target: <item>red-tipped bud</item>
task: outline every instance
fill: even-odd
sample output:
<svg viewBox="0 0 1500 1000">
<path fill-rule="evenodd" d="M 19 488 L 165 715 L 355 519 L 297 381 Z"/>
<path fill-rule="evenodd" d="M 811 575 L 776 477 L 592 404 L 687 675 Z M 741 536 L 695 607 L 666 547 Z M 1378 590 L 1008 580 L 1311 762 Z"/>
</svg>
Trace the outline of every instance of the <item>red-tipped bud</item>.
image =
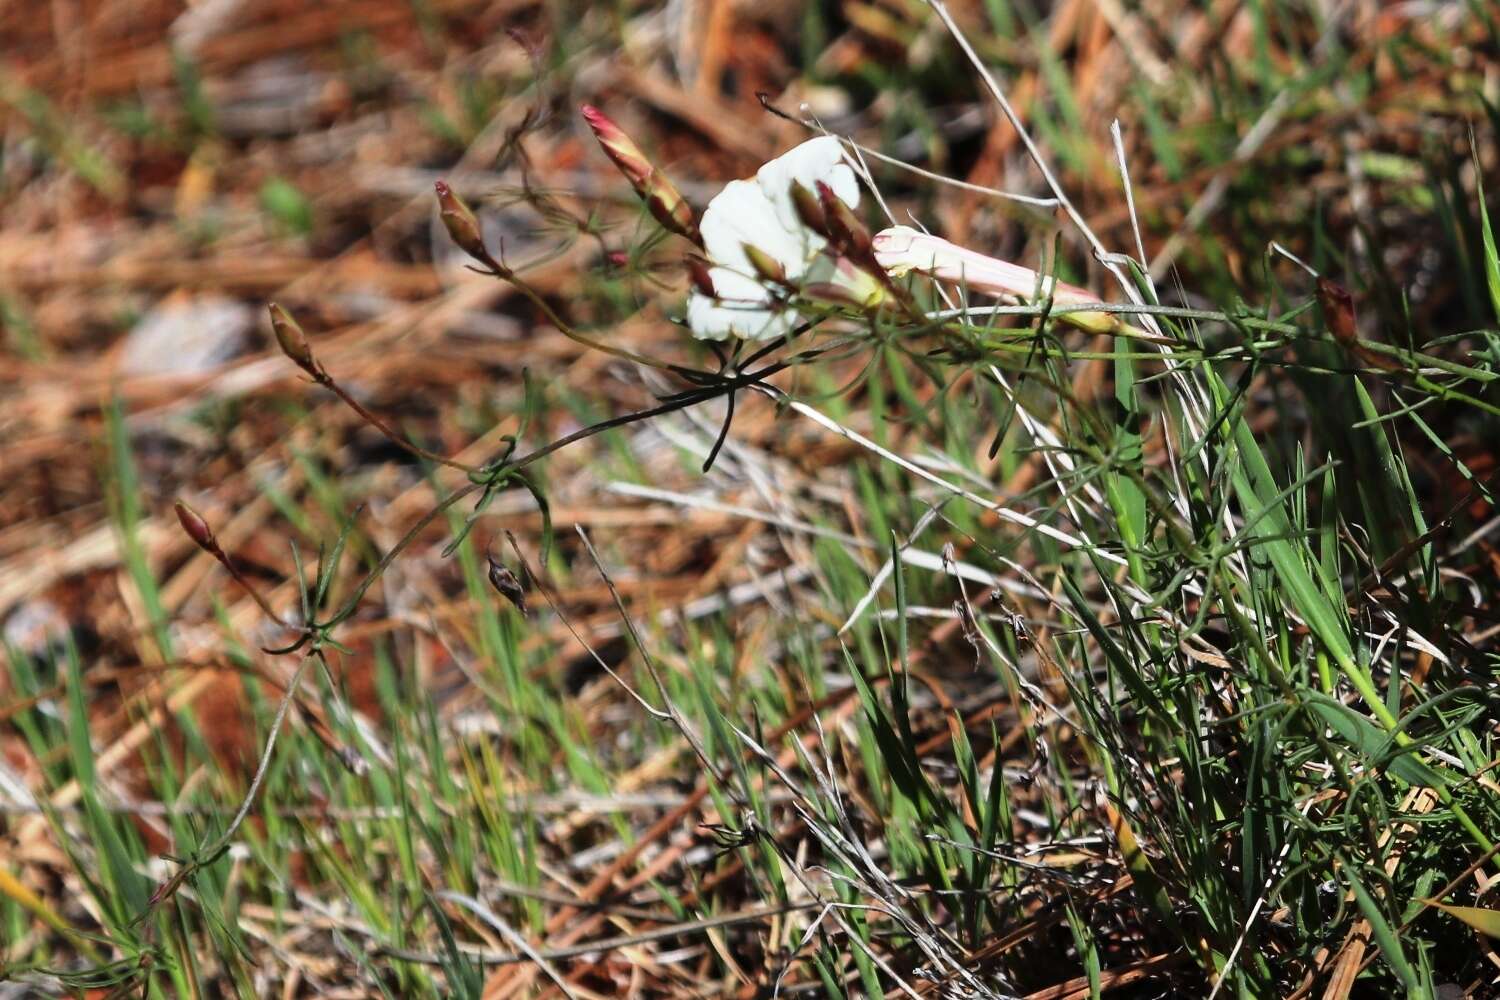
<svg viewBox="0 0 1500 1000">
<path fill-rule="evenodd" d="M 1329 331 L 1341 346 L 1372 367 L 1391 371 L 1403 369 L 1401 363 L 1360 343 L 1356 311 L 1351 293 L 1341 285 L 1325 277 L 1319 276 L 1316 285 L 1316 294 Z"/>
<path fill-rule="evenodd" d="M 718 298 L 717 293 L 711 276 L 709 263 L 703 258 L 696 255 L 688 255 L 685 259 L 685 264 L 691 283 L 698 292 L 711 298 Z"/>
<path fill-rule="evenodd" d="M 293 317 L 283 308 L 275 303 L 271 303 L 268 309 L 274 334 L 283 353 L 296 364 L 310 374 L 317 375 L 317 368 L 305 333 Z"/>
<path fill-rule="evenodd" d="M 175 512 L 184 531 L 199 547 L 211 553 L 218 552 L 218 546 L 213 533 L 207 521 L 185 502 L 178 499 L 175 503 Z"/>
<path fill-rule="evenodd" d="M 1346 346 L 1353 345 L 1358 338 L 1356 315 L 1353 300 L 1349 291 L 1337 283 L 1321 275 L 1316 281 L 1317 297 L 1322 309 L 1329 330 L 1336 339 Z"/>
<path fill-rule="evenodd" d="M 624 251 L 614 250 L 616 251 L 608 251 L 605 255 L 605 260 L 611 268 L 618 270 L 623 270 L 629 265 L 629 254 Z"/>
<path fill-rule="evenodd" d="M 581 114 L 606 153 L 644 201 L 651 213 L 663 227 L 699 243 L 696 219 L 691 207 L 668 178 L 656 168 L 627 134 L 611 119 L 595 107 L 586 104 L 581 106 Z"/>
<path fill-rule="evenodd" d="M 816 184 L 818 197 L 826 219 L 828 237 L 840 253 L 854 259 L 865 259 L 872 256 L 872 238 L 870 232 L 845 202 L 841 200 L 825 182 L 819 180 Z"/>
<path fill-rule="evenodd" d="M 817 195 L 799 182 L 794 180 L 791 185 L 790 194 L 796 212 L 803 225 L 810 230 L 825 238 L 829 237 L 826 214 Z"/>
<path fill-rule="evenodd" d="M 438 200 L 441 220 L 454 243 L 472 258 L 488 266 L 493 266 L 493 261 L 484 243 L 480 223 L 474 213 L 444 181 L 439 180 L 434 184 Z"/>
<path fill-rule="evenodd" d="M 655 169 L 653 165 L 628 135 L 609 117 L 592 105 L 585 104 L 580 107 L 581 115 L 595 135 L 604 151 L 636 189 L 644 195 L 644 189 Z"/>
<path fill-rule="evenodd" d="M 757 275 L 764 281 L 783 285 L 787 283 L 787 275 L 784 265 L 766 252 L 746 242 L 741 246 L 751 266 Z"/>
</svg>

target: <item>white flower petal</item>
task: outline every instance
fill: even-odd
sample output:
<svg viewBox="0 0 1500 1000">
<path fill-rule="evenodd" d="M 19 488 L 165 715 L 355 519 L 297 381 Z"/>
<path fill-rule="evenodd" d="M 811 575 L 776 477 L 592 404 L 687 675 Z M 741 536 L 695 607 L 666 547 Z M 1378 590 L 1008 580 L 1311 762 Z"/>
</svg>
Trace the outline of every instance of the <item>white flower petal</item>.
<svg viewBox="0 0 1500 1000">
<path fill-rule="evenodd" d="M 773 312 L 769 310 L 751 308 L 710 298 L 695 291 L 689 295 L 687 318 L 689 326 L 696 338 L 706 340 L 724 340 L 733 336 L 748 340 L 772 339 L 790 332 L 795 314 Z"/>
<path fill-rule="evenodd" d="M 805 142 L 762 166 L 756 176 L 756 180 L 772 203 L 783 226 L 790 231 L 805 231 L 791 199 L 791 185 L 795 181 L 815 194 L 818 181 L 828 185 L 837 197 L 852 208 L 858 207 L 860 195 L 856 174 L 846 161 L 841 142 L 833 136 L 821 136 Z M 820 250 L 824 241 L 815 234 L 807 233 Z"/>
<path fill-rule="evenodd" d="M 737 180 L 732 182 L 710 202 L 702 217 L 700 229 L 708 256 L 714 264 L 732 269 L 747 277 L 755 273 L 744 252 L 744 244 L 756 246 L 783 265 L 789 276 L 799 275 L 805 265 L 805 245 L 801 236 L 788 231 L 779 224 L 775 209 L 761 188 L 752 181 Z"/>
<path fill-rule="evenodd" d="M 689 295 L 687 319 L 690 328 L 698 339 L 721 340 L 734 336 L 751 340 L 769 339 L 790 332 L 796 319 L 794 313 L 763 308 L 771 299 L 769 291 L 759 282 L 726 268 L 716 267 L 709 271 L 717 297 L 709 297 L 695 291 Z"/>
<path fill-rule="evenodd" d="M 736 323 L 742 321 L 742 315 L 720 304 L 718 300 L 694 291 L 689 294 L 686 319 L 693 334 L 699 340 L 722 341 L 736 335 Z"/>
<path fill-rule="evenodd" d="M 732 305 L 744 306 L 752 304 L 763 304 L 771 300 L 771 293 L 761 281 L 731 269 L 723 267 L 712 267 L 709 272 L 710 279 L 714 286 L 714 290 L 718 298 Z"/>
</svg>

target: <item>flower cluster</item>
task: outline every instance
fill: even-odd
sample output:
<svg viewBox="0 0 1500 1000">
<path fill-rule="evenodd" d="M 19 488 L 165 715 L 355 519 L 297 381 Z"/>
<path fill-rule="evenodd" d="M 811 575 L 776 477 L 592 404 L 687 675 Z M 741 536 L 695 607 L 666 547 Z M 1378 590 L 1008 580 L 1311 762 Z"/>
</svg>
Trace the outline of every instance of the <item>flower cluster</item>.
<svg viewBox="0 0 1500 1000">
<path fill-rule="evenodd" d="M 1019 265 L 993 258 L 905 226 L 890 227 L 871 238 L 855 216 L 861 195 L 858 177 L 839 140 L 829 135 L 811 139 L 763 165 L 753 178 L 733 181 L 712 199 L 698 222 L 678 191 L 613 121 L 587 105 L 582 113 L 603 147 L 664 227 L 697 243 L 707 256 L 687 259 L 693 287 L 687 303 L 687 324 L 697 338 L 765 340 L 792 334 L 801 319 L 793 303 L 799 298 L 867 310 L 885 301 L 893 279 L 915 272 L 977 292 L 1020 301 L 1048 300 L 1068 308 L 1103 303 L 1090 293 Z M 1063 313 L 1061 319 L 1092 332 L 1109 332 L 1120 325 L 1109 313 L 1080 310 Z"/>
<path fill-rule="evenodd" d="M 711 201 L 703 215 L 701 231 L 710 266 L 707 274 L 712 290 L 696 289 L 690 294 L 687 317 L 690 328 L 698 338 L 720 340 L 734 336 L 757 341 L 790 334 L 796 324 L 796 312 L 783 306 L 785 292 L 798 288 L 810 296 L 864 305 L 880 298 L 880 284 L 842 257 L 829 253 L 829 239 L 808 224 L 821 211 L 826 229 L 826 210 L 808 196 L 824 189 L 849 209 L 857 208 L 861 196 L 858 181 L 838 139 L 828 136 L 811 139 L 761 167 L 753 179 L 733 181 Z"/>
</svg>

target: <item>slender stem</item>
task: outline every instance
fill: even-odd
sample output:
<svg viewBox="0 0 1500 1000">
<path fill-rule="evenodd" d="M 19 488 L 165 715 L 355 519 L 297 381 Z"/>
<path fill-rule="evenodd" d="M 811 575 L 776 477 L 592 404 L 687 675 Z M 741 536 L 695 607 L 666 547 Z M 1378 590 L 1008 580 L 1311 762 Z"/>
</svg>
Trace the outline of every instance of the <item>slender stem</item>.
<svg viewBox="0 0 1500 1000">
<path fill-rule="evenodd" d="M 222 562 L 231 576 L 252 598 L 265 614 L 278 624 L 288 628 L 288 623 L 281 618 L 270 605 L 267 599 L 260 593 L 259 589 L 252 585 L 232 564 L 226 555 Z"/>
<path fill-rule="evenodd" d="M 235 566 L 231 558 L 222 548 L 216 539 L 211 539 L 212 544 L 208 551 L 224 568 L 235 582 L 245 591 L 269 618 L 284 628 L 294 627 L 284 620 L 273 608 L 257 587 Z"/>
<path fill-rule="evenodd" d="M 543 313 L 547 320 L 568 338 L 586 346 L 641 365 L 661 370 L 672 370 L 675 366 L 631 351 L 608 344 L 578 332 L 569 324 L 565 322 L 535 289 L 521 278 L 511 269 L 491 260 L 492 269 L 486 272 L 476 268 L 470 269 L 502 279 L 520 292 Z"/>
<path fill-rule="evenodd" d="M 441 514 L 467 497 L 486 487 L 489 483 L 470 483 L 451 493 L 440 501 L 417 521 L 385 555 L 362 581 L 341 609 L 322 627 L 330 628 L 345 620 L 352 614 L 368 589 L 381 577 L 391 564 L 415 539 L 419 533 Z"/>
<path fill-rule="evenodd" d="M 603 420 L 536 449 L 504 466 L 507 471 L 518 471 L 563 448 L 604 431 L 687 408 L 752 385 L 793 365 L 796 360 L 790 359 L 774 363 L 756 371 L 740 375 L 711 387 L 680 394 L 655 407 Z"/>
<path fill-rule="evenodd" d="M 1295 336 L 1306 335 L 1307 329 L 1291 323 L 1234 315 L 1219 311 L 1167 306 L 1104 303 L 1095 305 L 1055 305 L 1049 310 L 1050 314 L 1059 316 L 1077 312 L 1099 312 L 1120 315 L 1144 315 L 1236 324 L 1252 330 Z M 1421 352 L 1406 350 L 1376 341 L 1359 339 L 1354 342 L 1355 346 L 1381 355 L 1485 382 L 1500 379 L 1500 375 L 1493 371 L 1468 366 Z M 927 319 L 932 320 L 1008 315 L 1021 316 L 1036 316 L 1042 313 L 1043 307 L 1035 304 L 970 307 L 933 311 L 925 314 Z"/>
<path fill-rule="evenodd" d="M 477 473 L 481 471 L 478 467 L 449 458 L 421 447 L 397 432 L 376 415 L 360 403 L 320 367 L 314 376 L 318 383 L 333 392 L 362 418 L 394 443 L 418 457 L 469 473 Z"/>
<path fill-rule="evenodd" d="M 570 339 L 593 349 L 652 368 L 683 373 L 677 366 L 608 344 L 578 332 L 562 319 L 544 298 L 510 269 L 490 258 L 490 271 L 472 269 L 506 281 L 532 302 L 557 329 Z M 363 419 L 395 444 L 420 458 L 471 474 L 480 474 L 486 470 L 431 451 L 412 442 L 359 402 L 319 365 L 311 373 L 318 384 L 333 392 Z"/>
<path fill-rule="evenodd" d="M 322 657 L 320 653 L 314 652 L 302 658 L 286 688 L 268 734 L 266 743 L 250 786 L 233 818 L 222 834 L 209 847 L 198 854 L 201 863 L 207 863 L 227 847 L 248 815 L 268 772 L 274 747 L 307 668 L 314 659 Z"/>
<path fill-rule="evenodd" d="M 418 535 L 441 514 L 466 498 L 503 480 L 506 475 L 520 471 L 567 446 L 605 431 L 687 408 L 752 385 L 797 363 L 795 358 L 776 362 L 755 371 L 742 374 L 713 386 L 676 397 L 658 406 L 604 420 L 574 432 L 494 469 L 485 481 L 465 485 L 442 499 L 408 530 L 365 577 L 339 611 L 322 628 L 331 628 L 351 616 L 364 595 L 401 553 L 413 543 Z"/>
</svg>

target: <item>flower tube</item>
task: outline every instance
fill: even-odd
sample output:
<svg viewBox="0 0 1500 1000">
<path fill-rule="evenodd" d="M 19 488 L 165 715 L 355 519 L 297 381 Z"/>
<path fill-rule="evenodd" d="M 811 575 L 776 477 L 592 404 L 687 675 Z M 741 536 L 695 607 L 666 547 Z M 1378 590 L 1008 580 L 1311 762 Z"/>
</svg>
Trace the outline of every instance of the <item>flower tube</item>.
<svg viewBox="0 0 1500 1000">
<path fill-rule="evenodd" d="M 914 271 L 985 294 L 1031 301 L 1050 298 L 1054 304 L 1061 306 L 1102 305 L 1102 301 L 1085 289 L 1063 283 L 1025 267 L 973 251 L 941 238 L 904 226 L 885 229 L 874 237 L 875 259 L 895 278 Z M 1080 311 L 1059 314 L 1059 318 L 1093 333 L 1115 332 L 1120 325 L 1111 313 Z"/>
</svg>

